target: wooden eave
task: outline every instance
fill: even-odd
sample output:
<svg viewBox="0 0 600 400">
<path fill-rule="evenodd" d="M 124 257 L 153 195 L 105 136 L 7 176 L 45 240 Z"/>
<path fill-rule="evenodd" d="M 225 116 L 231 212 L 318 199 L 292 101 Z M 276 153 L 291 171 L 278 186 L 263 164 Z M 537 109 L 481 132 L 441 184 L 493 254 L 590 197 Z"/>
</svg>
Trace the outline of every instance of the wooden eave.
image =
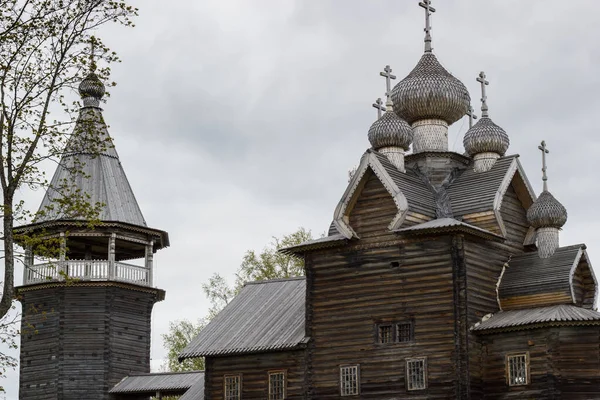
<svg viewBox="0 0 600 400">
<path fill-rule="evenodd" d="M 479 330 L 471 329 L 474 334 L 481 335 L 489 335 L 501 333 L 530 330 L 547 328 L 554 327 L 579 326 L 600 326 L 600 321 L 550 321 L 548 322 L 534 323 L 500 328 L 490 329 L 483 329 Z"/>
<path fill-rule="evenodd" d="M 478 227 L 463 223 L 460 223 L 455 225 L 429 227 L 421 228 L 417 225 L 407 228 L 394 230 L 394 232 L 400 235 L 412 235 L 416 236 L 445 234 L 462 233 L 492 241 L 500 242 L 504 242 L 505 238 L 494 233 Z M 430 222 L 436 221 L 434 220 Z"/>
</svg>

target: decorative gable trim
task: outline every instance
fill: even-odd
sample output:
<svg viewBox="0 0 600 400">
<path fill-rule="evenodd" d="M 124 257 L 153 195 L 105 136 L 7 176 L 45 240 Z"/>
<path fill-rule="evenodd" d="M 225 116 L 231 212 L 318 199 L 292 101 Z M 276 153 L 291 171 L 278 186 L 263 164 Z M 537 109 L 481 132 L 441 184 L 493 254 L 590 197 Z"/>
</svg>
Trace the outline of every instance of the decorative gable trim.
<svg viewBox="0 0 600 400">
<path fill-rule="evenodd" d="M 530 183 L 518 158 L 515 156 L 497 191 L 494 199 L 493 210 L 495 217 L 501 232 L 505 238 L 507 235 L 506 228 L 500 212 L 504 196 L 515 177 L 517 173 L 523 182 L 529 196 L 528 200 L 532 203 L 536 200 L 536 195 Z"/>
<path fill-rule="evenodd" d="M 596 276 L 590 262 L 589 258 L 587 254 L 585 244 L 579 250 L 577 255 L 574 261 L 569 274 L 569 282 L 572 300 L 573 300 L 573 304 L 576 304 L 575 289 L 573 283 L 574 276 L 578 268 L 582 258 L 587 262 L 587 266 L 590 274 L 594 283 L 594 295 L 593 304 L 596 305 L 598 297 L 598 284 Z"/>
<path fill-rule="evenodd" d="M 349 224 L 349 215 L 354 205 L 366 182 L 367 176 L 367 172 L 370 168 L 391 196 L 398 209 L 398 212 L 387 228 L 393 230 L 398 229 L 403 223 L 408 211 L 408 201 L 376 156 L 369 149 L 363 156 L 355 174 L 351 180 L 334 213 L 333 223 L 338 231 L 347 238 L 360 238 Z"/>
</svg>

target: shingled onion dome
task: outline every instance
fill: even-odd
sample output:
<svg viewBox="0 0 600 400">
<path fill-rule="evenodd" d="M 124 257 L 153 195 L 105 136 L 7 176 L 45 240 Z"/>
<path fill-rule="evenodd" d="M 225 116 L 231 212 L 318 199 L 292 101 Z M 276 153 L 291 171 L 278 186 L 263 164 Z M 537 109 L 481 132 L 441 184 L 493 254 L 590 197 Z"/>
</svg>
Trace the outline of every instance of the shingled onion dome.
<svg viewBox="0 0 600 400">
<path fill-rule="evenodd" d="M 547 182 L 545 156 L 548 152 L 543 141 L 539 148 L 543 151 L 543 172 L 544 190 L 527 211 L 527 218 L 532 227 L 536 228 L 537 247 L 540 258 L 547 258 L 551 257 L 559 246 L 559 231 L 565 224 L 568 216 L 566 208 L 547 190 Z"/>
<path fill-rule="evenodd" d="M 84 107 L 99 107 L 100 101 L 105 93 L 105 86 L 99 78 L 94 72 L 90 72 L 82 81 L 79 86 L 79 93 L 83 101 Z"/>
<path fill-rule="evenodd" d="M 477 79 L 482 85 L 482 117 L 477 123 L 468 130 L 464 137 L 463 142 L 465 149 L 469 156 L 474 157 L 474 172 L 480 172 L 489 171 L 493 166 L 498 158 L 504 155 L 509 147 L 510 141 L 506 132 L 489 118 L 485 86 L 489 84 L 485 79 L 485 73 L 482 71 Z"/>
<path fill-rule="evenodd" d="M 418 4 L 425 9 L 426 23 L 425 34 L 425 52 L 411 73 L 395 86 L 392 92 L 392 99 L 394 106 L 394 110 L 399 117 L 405 120 L 412 126 L 414 135 L 413 148 L 414 153 L 448 150 L 448 126 L 462 118 L 468 111 L 470 103 L 470 97 L 465 85 L 446 70 L 432 53 L 432 45 L 430 17 L 435 10 L 431 5 L 431 0 L 424 0 Z"/>
<path fill-rule="evenodd" d="M 368 134 L 369 141 L 373 149 L 385 155 L 400 171 L 405 172 L 404 155 L 411 145 L 413 138 L 412 130 L 409 124 L 400 118 L 394 113 L 392 102 L 388 99 L 385 113 L 371 125 Z"/>
</svg>

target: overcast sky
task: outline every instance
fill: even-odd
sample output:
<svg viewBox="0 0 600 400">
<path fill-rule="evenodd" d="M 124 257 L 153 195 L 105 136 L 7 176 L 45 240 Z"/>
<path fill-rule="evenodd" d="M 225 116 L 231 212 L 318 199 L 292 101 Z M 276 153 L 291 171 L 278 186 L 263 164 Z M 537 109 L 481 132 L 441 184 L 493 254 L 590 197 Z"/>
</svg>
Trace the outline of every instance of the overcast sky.
<svg viewBox="0 0 600 400">
<path fill-rule="evenodd" d="M 378 74 L 389 63 L 400 80 L 410 72 L 423 52 L 424 11 L 413 0 L 183 0 L 137 0 L 141 12 L 134 29 L 110 27 L 98 33 L 124 61 L 112 69 L 117 84 L 103 109 L 125 170 L 149 226 L 170 232 L 171 247 L 155 254 L 155 283 L 167 292 L 166 300 L 155 305 L 152 326 L 152 367 L 158 367 L 165 355 L 160 335 L 167 331 L 169 320 L 203 318 L 209 306 L 199 287 L 216 271 L 232 279 L 246 249 L 262 249 L 272 236 L 287 234 L 302 226 L 319 235 L 326 230 L 347 183 L 347 173 L 368 147 L 367 132 L 377 113 L 370 105 L 385 92 L 385 81 Z M 600 148 L 597 114 L 600 109 L 600 28 L 598 22 L 600 2 L 552 0 L 445 0 L 433 2 L 433 49 L 441 63 L 469 88 L 474 108 L 479 111 L 480 88 L 475 79 L 482 69 L 489 76 L 488 99 L 491 118 L 506 130 L 512 140 L 508 154 L 518 153 L 535 189 L 541 191 L 541 157 L 536 145 L 544 138 L 550 150 L 548 174 L 550 191 L 566 206 L 570 217 L 561 236 L 561 244 L 587 243 L 592 262 L 600 263 L 600 224 L 594 202 L 600 195 L 596 165 Z M 450 149 L 463 153 L 462 138 L 469 124 L 465 118 L 451 127 Z M 17 400 L 18 376 L 14 372 L 5 381 L 8 399 Z M 35 209 L 41 200 L 42 192 L 29 195 Z"/>
</svg>

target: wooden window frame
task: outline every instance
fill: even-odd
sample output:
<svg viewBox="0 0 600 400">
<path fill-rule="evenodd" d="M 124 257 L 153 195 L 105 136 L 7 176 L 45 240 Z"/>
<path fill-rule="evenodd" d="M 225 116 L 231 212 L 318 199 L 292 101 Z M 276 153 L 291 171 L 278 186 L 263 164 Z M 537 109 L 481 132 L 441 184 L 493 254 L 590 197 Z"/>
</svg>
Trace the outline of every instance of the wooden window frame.
<svg viewBox="0 0 600 400">
<path fill-rule="evenodd" d="M 529 352 L 515 352 L 506 354 L 505 359 L 506 380 L 509 387 L 526 386 L 530 384 L 530 361 Z M 511 364 L 510 362 L 511 358 L 515 358 L 518 357 L 525 357 L 525 383 L 513 383 L 511 377 Z"/>
<path fill-rule="evenodd" d="M 395 323 L 391 322 L 389 323 L 383 323 L 377 324 L 376 331 L 376 338 L 377 344 L 385 345 L 388 344 L 393 343 L 396 341 L 395 332 Z M 385 327 L 389 327 L 390 331 L 390 341 L 386 342 L 382 341 L 381 329 Z"/>
<path fill-rule="evenodd" d="M 426 390 L 428 387 L 428 363 L 427 357 L 414 357 L 405 359 L 406 387 L 407 391 L 411 391 L 411 392 L 415 391 Z M 416 362 L 423 362 L 423 387 L 413 387 L 411 379 L 410 370 L 410 364 Z"/>
<path fill-rule="evenodd" d="M 397 343 L 409 343 L 414 342 L 415 338 L 414 329 L 414 322 L 411 320 L 407 320 L 403 321 L 399 321 L 394 324 L 395 328 L 395 336 L 396 334 L 395 341 Z M 409 335 L 410 339 L 406 341 L 401 341 L 400 338 L 400 325 L 409 325 L 409 330 L 410 334 Z"/>
<path fill-rule="evenodd" d="M 410 319 L 403 320 L 397 320 L 381 322 L 374 322 L 374 340 L 376 345 L 404 344 L 413 343 L 415 340 L 415 334 L 414 329 L 415 327 L 414 320 Z M 410 325 L 410 340 L 406 341 L 400 341 L 400 325 Z M 382 342 L 381 327 L 391 327 L 391 341 L 387 342 Z"/>
<path fill-rule="evenodd" d="M 242 394 L 242 375 L 240 374 L 225 374 L 223 379 L 223 396 L 224 400 L 241 400 Z M 237 393 L 237 397 L 233 398 L 232 397 L 228 397 L 227 388 L 227 379 L 230 378 L 237 378 L 237 382 L 238 388 Z"/>
<path fill-rule="evenodd" d="M 340 396 L 346 397 L 353 396 L 360 396 L 360 364 L 350 364 L 348 365 L 340 365 L 339 370 L 339 378 Z M 344 383 L 344 370 L 346 369 L 355 370 L 356 372 L 355 378 L 356 382 L 356 393 L 345 393 L 344 388 L 345 390 Z"/>
<path fill-rule="evenodd" d="M 287 370 L 270 370 L 272 371 L 268 371 L 268 399 L 271 400 L 284 400 L 287 396 Z M 273 397 L 271 382 L 272 383 L 271 377 L 275 375 L 279 375 L 280 374 L 284 375 L 283 376 L 283 387 L 282 385 L 283 391 L 282 396 L 281 398 Z"/>
</svg>

